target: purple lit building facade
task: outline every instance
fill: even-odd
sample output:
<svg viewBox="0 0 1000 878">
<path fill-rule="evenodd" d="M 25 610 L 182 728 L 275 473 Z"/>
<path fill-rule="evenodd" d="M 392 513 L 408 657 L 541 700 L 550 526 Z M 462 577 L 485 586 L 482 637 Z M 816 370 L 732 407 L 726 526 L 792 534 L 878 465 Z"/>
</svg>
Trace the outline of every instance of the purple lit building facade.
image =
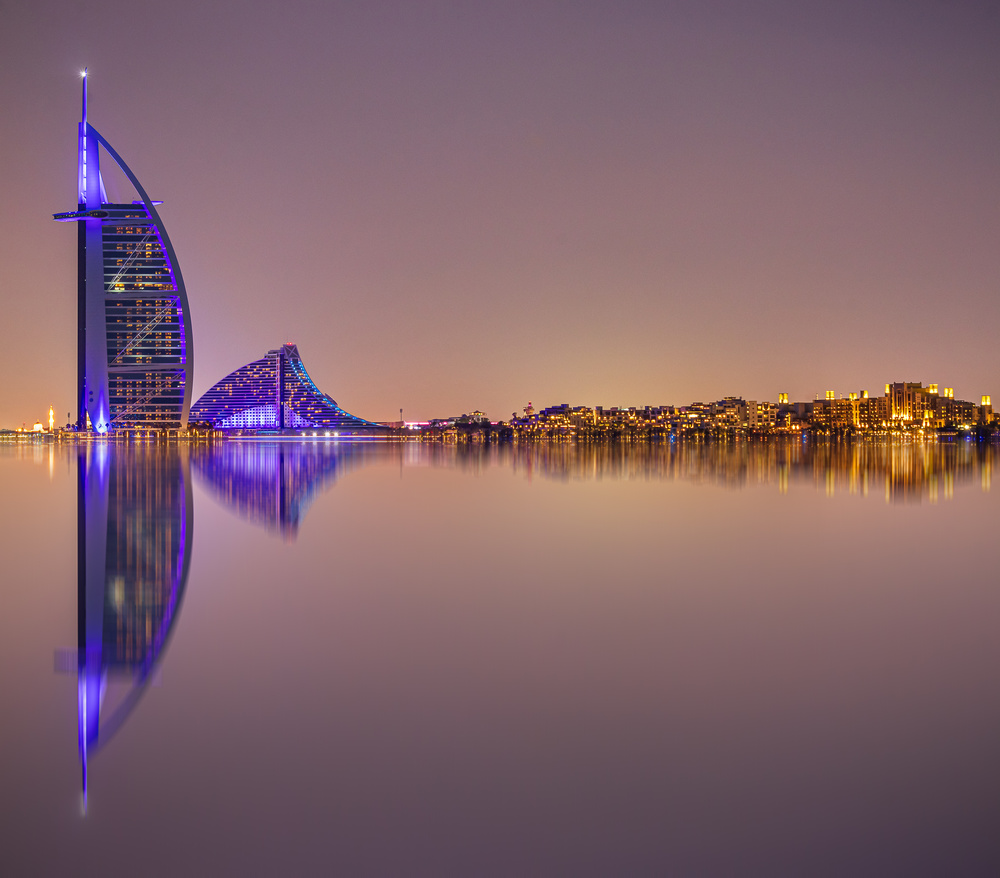
<svg viewBox="0 0 1000 878">
<path fill-rule="evenodd" d="M 193 366 L 193 344 L 189 304 L 181 273 L 170 239 L 152 201 L 126 163 L 87 120 L 87 79 L 83 78 L 83 117 L 79 129 L 77 210 L 54 215 L 55 220 L 78 223 L 78 430 L 90 429 L 101 434 L 146 428 L 169 430 L 186 428 L 190 409 Z M 110 203 L 100 169 L 100 148 L 117 164 L 139 197 L 130 203 Z"/>
<path fill-rule="evenodd" d="M 226 376 L 202 396 L 191 409 L 191 420 L 210 423 L 215 429 L 251 431 L 295 431 L 321 429 L 343 435 L 372 433 L 384 429 L 381 425 L 362 419 L 341 409 L 333 399 L 319 390 L 307 372 L 295 344 L 286 344 Z"/>
</svg>

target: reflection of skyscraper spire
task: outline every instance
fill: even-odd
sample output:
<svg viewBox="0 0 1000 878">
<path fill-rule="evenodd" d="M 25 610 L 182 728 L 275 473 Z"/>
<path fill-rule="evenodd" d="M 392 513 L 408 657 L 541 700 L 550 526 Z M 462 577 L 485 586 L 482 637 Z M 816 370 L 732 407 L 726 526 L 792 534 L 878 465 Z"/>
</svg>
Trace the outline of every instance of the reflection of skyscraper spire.
<svg viewBox="0 0 1000 878">
<path fill-rule="evenodd" d="M 141 698 L 169 639 L 186 585 L 191 551 L 192 500 L 186 451 L 177 447 L 124 453 L 104 444 L 79 448 L 78 455 L 78 645 L 76 664 L 78 683 L 78 729 L 84 807 L 87 811 L 89 761 L 116 733 Z M 127 691 L 117 699 L 109 695 L 115 678 L 128 682 Z"/>
<path fill-rule="evenodd" d="M 82 774 L 84 811 L 87 803 L 87 777 L 89 744 L 97 741 L 100 709 L 106 681 L 103 657 L 103 636 L 108 518 L 108 447 L 104 445 L 81 447 L 78 456 L 78 640 L 78 731 Z"/>
</svg>

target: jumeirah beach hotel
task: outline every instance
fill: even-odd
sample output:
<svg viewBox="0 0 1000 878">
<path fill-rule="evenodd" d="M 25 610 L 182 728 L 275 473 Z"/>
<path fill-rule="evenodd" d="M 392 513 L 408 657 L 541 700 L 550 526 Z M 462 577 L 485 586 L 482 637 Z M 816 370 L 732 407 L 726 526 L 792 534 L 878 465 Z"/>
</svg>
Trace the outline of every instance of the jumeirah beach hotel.
<svg viewBox="0 0 1000 878">
<path fill-rule="evenodd" d="M 221 380 L 202 396 L 191 409 L 191 419 L 224 431 L 275 431 L 279 432 L 309 430 L 335 431 L 337 435 L 364 435 L 383 429 L 379 424 L 362 419 L 343 410 L 331 397 L 319 390 L 306 370 L 296 345 L 286 344 L 268 352 L 265 356 L 234 371 Z"/>
</svg>

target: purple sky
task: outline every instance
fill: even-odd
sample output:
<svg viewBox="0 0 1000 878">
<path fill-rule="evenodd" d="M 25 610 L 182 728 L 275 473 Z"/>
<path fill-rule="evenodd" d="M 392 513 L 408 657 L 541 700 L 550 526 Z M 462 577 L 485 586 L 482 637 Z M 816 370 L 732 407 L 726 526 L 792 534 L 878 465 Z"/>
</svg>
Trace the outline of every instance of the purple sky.
<svg viewBox="0 0 1000 878">
<path fill-rule="evenodd" d="M 425 418 L 481 409 L 498 419 L 527 404 L 678 404 L 724 396 L 810 399 L 827 389 L 880 391 L 887 380 L 936 382 L 969 399 L 1000 392 L 996 339 L 1000 318 L 1000 9 L 995 3 L 898 0 L 855 2 L 511 2 L 495 3 L 175 2 L 168 3 L 35 1 L 0 5 L 0 103 L 6 120 L 0 146 L 8 193 L 0 204 L 0 427 L 31 423 L 54 405 L 60 422 L 75 408 L 76 239 L 73 228 L 50 218 L 74 207 L 80 68 L 90 66 L 90 120 L 131 166 L 161 209 L 188 284 L 196 346 L 195 399 L 228 372 L 286 341 L 296 342 L 315 381 L 348 410 L 372 419 Z"/>
</svg>

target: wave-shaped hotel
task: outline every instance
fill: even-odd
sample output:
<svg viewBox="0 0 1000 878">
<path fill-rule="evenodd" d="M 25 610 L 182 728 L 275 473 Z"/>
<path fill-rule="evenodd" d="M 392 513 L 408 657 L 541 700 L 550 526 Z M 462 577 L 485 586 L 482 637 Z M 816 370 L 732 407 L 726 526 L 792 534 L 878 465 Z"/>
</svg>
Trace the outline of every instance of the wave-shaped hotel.
<svg viewBox="0 0 1000 878">
<path fill-rule="evenodd" d="M 261 431 L 274 432 L 313 430 L 331 431 L 337 435 L 369 434 L 384 427 L 348 413 L 339 407 L 334 399 L 320 391 L 307 372 L 296 345 L 285 344 L 262 357 L 232 372 L 204 394 L 192 408 L 190 414 L 192 422 L 205 422 L 220 430 Z"/>
</svg>

